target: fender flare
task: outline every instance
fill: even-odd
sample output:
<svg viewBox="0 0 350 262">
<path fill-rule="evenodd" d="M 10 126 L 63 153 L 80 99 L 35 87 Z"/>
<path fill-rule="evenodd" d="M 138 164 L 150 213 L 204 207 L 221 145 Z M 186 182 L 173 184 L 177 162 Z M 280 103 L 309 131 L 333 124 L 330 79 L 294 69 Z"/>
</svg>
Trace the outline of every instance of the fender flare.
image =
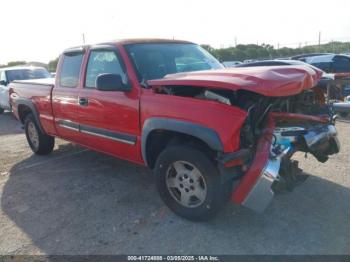
<svg viewBox="0 0 350 262">
<path fill-rule="evenodd" d="M 42 133 L 45 133 L 44 129 L 43 129 L 39 118 L 39 114 L 34 104 L 31 100 L 22 98 L 19 98 L 17 99 L 16 100 L 17 111 L 19 115 L 19 110 L 18 110 L 21 105 L 27 106 L 32 112 L 37 124 L 39 128 Z M 23 121 L 20 118 L 21 122 Z"/>
<path fill-rule="evenodd" d="M 210 148 L 216 151 L 223 152 L 224 147 L 220 138 L 216 131 L 212 129 L 202 125 L 186 121 L 173 119 L 163 118 L 158 117 L 154 117 L 146 120 L 143 125 L 141 139 L 141 147 L 142 155 L 143 159 L 148 167 L 147 153 L 146 149 L 147 145 L 147 141 L 149 134 L 153 131 L 157 130 L 161 130 L 172 131 L 188 135 L 190 135 L 199 139 L 206 143 Z"/>
</svg>

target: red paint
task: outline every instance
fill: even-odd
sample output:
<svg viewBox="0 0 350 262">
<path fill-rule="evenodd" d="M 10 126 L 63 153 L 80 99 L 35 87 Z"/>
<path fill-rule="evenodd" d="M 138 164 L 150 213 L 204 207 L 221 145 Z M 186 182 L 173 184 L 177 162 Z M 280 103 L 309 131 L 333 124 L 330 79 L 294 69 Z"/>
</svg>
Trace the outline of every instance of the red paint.
<svg viewBox="0 0 350 262">
<path fill-rule="evenodd" d="M 346 72 L 342 73 L 334 73 L 334 78 L 336 79 L 340 79 L 348 77 L 350 77 L 350 72 Z"/>
<path fill-rule="evenodd" d="M 232 68 L 220 70 L 203 71 L 175 74 L 169 75 L 162 79 L 149 81 L 149 84 L 153 86 L 172 85 L 204 86 L 214 88 L 234 90 L 247 90 L 267 96 L 271 96 L 275 97 L 282 96 L 289 96 L 297 94 L 316 85 L 322 75 L 322 71 L 310 67 L 300 66 L 281 67 L 275 66 L 269 67 L 258 67 L 236 68 Z"/>
<path fill-rule="evenodd" d="M 162 117 L 190 121 L 211 128 L 218 133 L 224 146 L 224 152 L 231 152 L 239 149 L 240 137 L 240 129 L 247 115 L 246 112 L 238 108 L 212 101 L 202 100 L 184 97 L 175 96 L 171 96 L 163 94 L 157 94 L 151 89 L 143 89 L 141 97 L 141 127 L 149 117 Z"/>
</svg>

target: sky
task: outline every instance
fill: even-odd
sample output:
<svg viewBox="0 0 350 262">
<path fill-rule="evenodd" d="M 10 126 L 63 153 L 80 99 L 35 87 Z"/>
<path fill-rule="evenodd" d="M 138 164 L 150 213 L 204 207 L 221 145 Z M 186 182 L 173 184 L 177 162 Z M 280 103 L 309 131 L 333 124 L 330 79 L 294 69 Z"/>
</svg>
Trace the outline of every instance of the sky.
<svg viewBox="0 0 350 262">
<path fill-rule="evenodd" d="M 291 1 L 275 0 L 159 0 L 21 0 L 1 0 L 0 31 L 0 64 L 19 60 L 45 62 L 56 58 L 66 48 L 83 44 L 83 33 L 87 44 L 97 43 L 122 38 L 172 38 L 192 41 L 201 44 L 208 44 L 216 48 L 232 46 L 239 44 L 256 43 L 260 44 L 265 43 L 282 46 L 296 47 L 300 45 L 317 43 L 320 30 L 321 32 L 321 42 L 327 42 L 333 40 L 350 41 L 350 0 L 317 1 L 313 0 L 295 0 Z"/>
</svg>

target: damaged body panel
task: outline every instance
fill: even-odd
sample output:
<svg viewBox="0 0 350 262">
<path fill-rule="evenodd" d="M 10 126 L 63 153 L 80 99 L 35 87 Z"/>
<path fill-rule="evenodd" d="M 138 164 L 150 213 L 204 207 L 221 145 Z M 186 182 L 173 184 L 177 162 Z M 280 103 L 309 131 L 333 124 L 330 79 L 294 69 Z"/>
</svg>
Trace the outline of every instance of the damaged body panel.
<svg viewBox="0 0 350 262">
<path fill-rule="evenodd" d="M 182 73 L 169 75 L 162 79 L 148 81 L 150 86 L 193 86 L 215 88 L 235 91 L 242 90 L 249 91 L 266 96 L 276 97 L 283 96 L 289 96 L 298 94 L 305 90 L 309 89 L 316 85 L 322 74 L 322 71 L 313 69 L 311 67 L 301 66 L 286 66 L 282 67 L 274 66 L 269 67 L 235 68 L 229 69 L 193 72 L 187 73 Z"/>
<path fill-rule="evenodd" d="M 238 123 L 231 130 L 236 136 L 239 132 L 239 144 L 235 143 L 234 147 L 228 145 L 229 140 L 225 141 L 225 150 L 217 156 L 219 167 L 222 173 L 234 180 L 238 181 L 233 188 L 231 198 L 234 203 L 241 204 L 259 212 L 263 211 L 268 205 L 272 199 L 274 194 L 284 190 L 291 190 L 307 178 L 299 167 L 297 162 L 291 159 L 294 153 L 298 151 L 312 154 L 317 160 L 323 163 L 328 160 L 328 156 L 339 152 L 340 147 L 333 121 L 332 109 L 325 104 L 324 93 L 315 86 L 322 74 L 319 70 L 305 67 L 267 67 L 263 68 L 248 68 L 208 72 L 210 71 L 170 75 L 160 80 L 148 81 L 156 95 L 163 96 L 162 102 L 169 99 L 163 97 L 170 97 L 168 106 L 175 102 L 177 106 L 183 107 L 176 99 L 187 100 L 192 108 L 194 104 L 210 105 L 221 104 L 226 113 L 211 115 L 212 110 L 205 106 L 201 107 L 201 113 L 192 120 L 205 123 L 206 126 L 212 124 L 219 120 L 218 126 L 232 123 Z M 237 112 L 245 112 L 241 117 L 234 120 L 228 110 L 228 107 Z"/>
<path fill-rule="evenodd" d="M 278 191 L 281 187 L 290 188 L 294 186 L 290 183 L 297 183 L 305 178 L 298 179 L 297 175 L 304 176 L 295 164 L 289 160 L 296 151 L 310 152 L 318 159 L 324 160 L 330 155 L 338 153 L 340 148 L 336 131 L 333 125 L 326 122 L 324 118 L 320 117 L 318 118 L 310 116 L 292 114 L 270 113 L 267 125 L 258 143 L 257 150 L 253 163 L 232 194 L 232 200 L 238 204 L 242 204 L 250 208 L 260 212 L 266 208 L 272 199 L 274 193 Z M 299 125 L 313 123 L 316 127 L 297 127 L 286 128 L 281 132 L 279 125 L 280 121 L 285 122 L 298 120 Z M 283 171 L 283 165 L 288 166 Z"/>
</svg>

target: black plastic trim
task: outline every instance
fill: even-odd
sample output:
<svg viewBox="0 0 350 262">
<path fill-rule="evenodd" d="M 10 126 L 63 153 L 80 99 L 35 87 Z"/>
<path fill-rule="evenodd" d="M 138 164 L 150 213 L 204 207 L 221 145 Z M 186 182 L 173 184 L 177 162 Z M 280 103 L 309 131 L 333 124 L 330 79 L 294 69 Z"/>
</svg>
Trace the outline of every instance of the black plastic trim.
<svg viewBox="0 0 350 262">
<path fill-rule="evenodd" d="M 66 128 L 71 129 L 77 131 L 81 130 L 79 128 L 79 124 L 76 123 L 71 121 L 65 120 L 59 120 L 58 123 L 60 126 Z"/>
<path fill-rule="evenodd" d="M 45 133 L 40 121 L 39 114 L 34 104 L 31 100 L 22 98 L 19 98 L 15 100 L 15 103 L 17 107 L 17 110 L 18 114 L 19 112 L 18 108 L 22 105 L 29 107 L 32 112 L 37 124 L 39 128 L 42 133 Z M 23 125 L 24 118 L 23 121 L 21 119 Z"/>
<path fill-rule="evenodd" d="M 137 142 L 137 137 L 133 135 L 126 134 L 108 130 L 94 127 L 86 125 L 81 125 L 77 123 L 67 120 L 60 120 L 59 119 L 58 124 L 62 127 L 69 129 L 86 134 L 87 134 L 108 139 L 128 144 L 133 145 Z"/>
<path fill-rule="evenodd" d="M 184 134 L 193 136 L 201 140 L 207 144 L 212 149 L 219 152 L 223 152 L 223 145 L 217 132 L 207 127 L 197 124 L 185 121 L 163 118 L 154 117 L 146 120 L 143 127 L 141 140 L 142 142 L 141 146 L 142 152 L 142 156 L 146 164 L 148 165 L 146 149 L 147 145 L 147 139 L 150 133 L 155 130 L 162 130 L 173 131 Z"/>
<path fill-rule="evenodd" d="M 87 134 L 93 135 L 109 139 L 128 144 L 134 145 L 136 142 L 137 138 L 136 136 L 123 133 L 116 132 L 98 128 L 93 127 L 84 125 L 80 125 L 80 132 Z"/>
</svg>

